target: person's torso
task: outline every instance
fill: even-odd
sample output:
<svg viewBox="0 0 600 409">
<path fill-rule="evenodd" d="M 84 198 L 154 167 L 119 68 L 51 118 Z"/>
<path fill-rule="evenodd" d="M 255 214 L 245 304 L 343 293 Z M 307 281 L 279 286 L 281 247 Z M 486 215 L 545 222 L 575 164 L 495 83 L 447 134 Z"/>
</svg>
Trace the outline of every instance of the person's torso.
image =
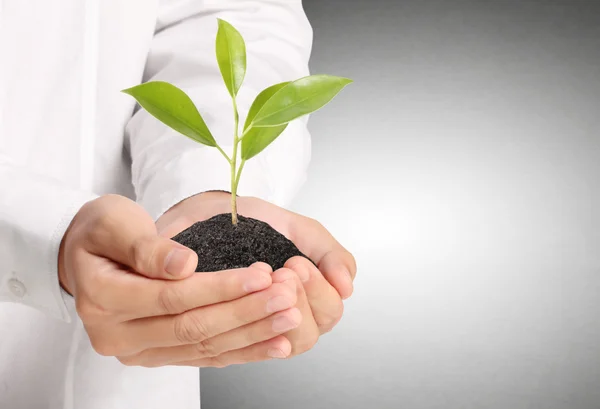
<svg viewBox="0 0 600 409">
<path fill-rule="evenodd" d="M 113 192 L 131 194 L 128 157 L 123 144 L 124 127 L 132 113 L 134 101 L 119 91 L 139 83 L 142 77 L 146 58 L 156 23 L 157 0 L 105 0 L 99 1 L 65 0 L 54 2 L 35 0 L 3 0 L 0 18 L 0 152 L 19 165 L 56 178 L 75 187 L 80 187 L 82 173 L 89 173 L 93 180 L 89 186 L 98 194 Z"/>
<path fill-rule="evenodd" d="M 157 0 L 0 0 L 0 153 L 18 165 L 57 179 L 71 186 L 93 189 L 96 194 L 117 193 L 133 197 L 130 179 L 130 159 L 124 141 L 124 129 L 133 112 L 134 101 L 119 91 L 140 83 L 157 19 Z M 198 369 L 175 367 L 152 370 L 122 366 L 116 359 L 95 354 L 85 334 L 76 322 L 69 324 L 57 321 L 31 308 L 17 304 L 3 303 L 0 307 L 0 409 L 112 409 L 195 408 L 199 407 Z"/>
</svg>

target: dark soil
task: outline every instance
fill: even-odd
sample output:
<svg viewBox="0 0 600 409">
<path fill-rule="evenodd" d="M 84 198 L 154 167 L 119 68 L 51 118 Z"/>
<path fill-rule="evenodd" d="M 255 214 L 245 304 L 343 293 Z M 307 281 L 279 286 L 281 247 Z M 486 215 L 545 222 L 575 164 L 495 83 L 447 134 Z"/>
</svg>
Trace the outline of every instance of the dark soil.
<svg viewBox="0 0 600 409">
<path fill-rule="evenodd" d="M 195 272 L 211 272 L 239 268 L 245 268 L 258 261 L 267 263 L 275 270 L 282 268 L 287 260 L 295 256 L 303 256 L 307 258 L 292 242 L 265 222 L 238 215 L 238 225 L 232 225 L 231 213 L 225 213 L 197 223 L 175 236 L 173 240 L 195 251 L 198 256 L 198 265 Z"/>
</svg>

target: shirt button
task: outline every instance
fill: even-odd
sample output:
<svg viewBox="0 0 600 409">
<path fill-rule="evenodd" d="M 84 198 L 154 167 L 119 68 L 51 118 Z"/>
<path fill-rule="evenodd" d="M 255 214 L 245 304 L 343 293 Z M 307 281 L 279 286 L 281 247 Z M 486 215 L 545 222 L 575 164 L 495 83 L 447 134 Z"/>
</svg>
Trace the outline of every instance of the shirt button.
<svg viewBox="0 0 600 409">
<path fill-rule="evenodd" d="M 13 278 L 14 279 L 9 279 L 7 284 L 12 294 L 17 297 L 22 298 L 26 293 L 26 288 L 24 284 L 18 280 Z"/>
</svg>

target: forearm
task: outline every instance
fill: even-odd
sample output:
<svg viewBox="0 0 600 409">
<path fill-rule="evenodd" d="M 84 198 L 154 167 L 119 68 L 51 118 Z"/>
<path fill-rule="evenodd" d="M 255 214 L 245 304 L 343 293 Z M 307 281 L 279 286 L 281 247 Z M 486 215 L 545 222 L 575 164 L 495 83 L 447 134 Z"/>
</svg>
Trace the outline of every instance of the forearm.
<svg viewBox="0 0 600 409">
<path fill-rule="evenodd" d="M 160 80 L 169 82 L 183 89 L 194 101 L 220 146 L 230 155 L 233 150 L 233 135 L 234 123 L 231 99 L 221 78 L 215 57 L 214 41 L 217 30 L 217 18 L 226 19 L 240 29 L 246 41 L 248 68 L 246 77 L 237 99 L 242 122 L 252 102 L 261 90 L 275 83 L 299 78 L 309 74 L 308 63 L 312 42 L 312 32 L 299 1 L 237 1 L 178 2 L 176 6 L 163 5 L 162 16 L 148 61 L 146 80 Z M 230 190 L 231 181 L 228 163 L 216 149 L 200 145 L 167 128 L 143 110 L 139 110 L 132 119 L 127 129 L 133 160 L 133 178 L 138 200 L 156 219 L 175 204 L 186 198 L 208 190 Z M 305 180 L 310 157 L 310 135 L 307 130 L 305 117 L 289 125 L 285 132 L 258 157 L 252 159 L 245 166 L 238 190 L 239 196 L 254 196 L 284 206 L 288 204 Z"/>
</svg>

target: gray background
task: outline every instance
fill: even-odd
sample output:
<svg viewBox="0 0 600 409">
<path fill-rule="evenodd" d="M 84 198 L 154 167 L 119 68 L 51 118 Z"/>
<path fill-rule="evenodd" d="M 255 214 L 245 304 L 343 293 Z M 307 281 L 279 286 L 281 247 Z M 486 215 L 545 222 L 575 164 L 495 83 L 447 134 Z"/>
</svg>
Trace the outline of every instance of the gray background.
<svg viewBox="0 0 600 409">
<path fill-rule="evenodd" d="M 311 71 L 351 77 L 356 81 L 331 104 L 311 118 L 314 151 L 309 180 L 292 209 L 321 220 L 357 257 L 359 268 L 355 295 L 347 302 L 344 320 L 309 353 L 286 362 L 271 362 L 202 372 L 203 409 L 327 408 L 424 409 L 483 408 L 600 409 L 600 112 L 600 1 L 305 0 L 305 8 L 316 33 Z"/>
</svg>

